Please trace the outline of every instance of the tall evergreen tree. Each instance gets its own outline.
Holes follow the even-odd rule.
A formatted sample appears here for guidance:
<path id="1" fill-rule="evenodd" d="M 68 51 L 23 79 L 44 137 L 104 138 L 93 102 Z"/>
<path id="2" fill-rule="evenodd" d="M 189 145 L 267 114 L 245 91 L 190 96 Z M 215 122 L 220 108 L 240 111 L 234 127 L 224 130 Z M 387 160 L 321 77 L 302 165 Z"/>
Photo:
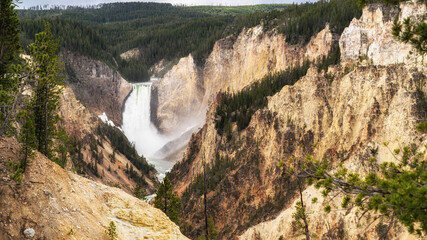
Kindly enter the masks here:
<path id="1" fill-rule="evenodd" d="M 40 33 L 36 34 L 34 43 L 29 46 L 29 49 L 32 56 L 32 66 L 34 74 L 31 74 L 30 77 L 35 83 L 34 95 L 31 104 L 33 108 L 35 120 L 35 131 L 38 143 L 38 151 L 50 158 L 53 158 L 52 149 L 52 140 L 57 131 L 55 124 L 60 120 L 60 118 L 57 112 L 59 104 L 60 95 L 62 91 L 63 79 L 62 70 L 63 66 L 59 61 L 60 57 L 56 55 L 59 43 L 59 39 L 53 39 L 49 24 L 45 22 L 45 31 Z"/>
<path id="2" fill-rule="evenodd" d="M 21 49 L 19 42 L 19 34 L 20 30 L 19 28 L 20 22 L 17 16 L 17 13 L 15 9 L 15 5 L 13 0 L 2 0 L 0 3 L 0 67 L 0 77 L 2 80 L 2 85 L 4 85 L 3 79 L 10 71 L 11 64 L 17 59 Z"/>
<path id="3" fill-rule="evenodd" d="M 19 56 L 21 49 L 19 42 L 19 33 L 20 31 L 19 26 L 20 22 L 17 16 L 17 12 L 15 9 L 16 5 L 13 0 L 2 0 L 0 3 L 0 136 L 2 136 L 7 130 L 16 102 L 19 90 L 19 78 L 16 73 L 16 69 L 14 64 L 18 62 Z"/>
<path id="4" fill-rule="evenodd" d="M 181 201 L 180 200 L 173 192 L 173 186 L 170 181 L 166 176 L 158 189 L 157 194 L 155 198 L 154 205 L 157 208 L 161 209 L 171 220 L 177 224 L 179 223 L 179 213 L 181 205 Z"/>

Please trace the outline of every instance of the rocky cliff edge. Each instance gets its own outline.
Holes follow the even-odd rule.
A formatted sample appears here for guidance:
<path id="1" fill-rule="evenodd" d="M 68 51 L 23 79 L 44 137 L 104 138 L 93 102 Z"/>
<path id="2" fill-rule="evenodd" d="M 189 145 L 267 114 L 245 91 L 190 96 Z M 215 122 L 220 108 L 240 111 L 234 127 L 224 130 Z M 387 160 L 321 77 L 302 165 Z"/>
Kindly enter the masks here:
<path id="1" fill-rule="evenodd" d="M 157 209 L 117 188 L 109 187 L 66 171 L 37 152 L 31 159 L 23 176 L 23 181 L 19 186 L 9 178 L 10 170 L 6 165 L 10 161 L 17 162 L 20 155 L 19 151 L 20 145 L 13 138 L 0 139 L 0 148 L 2 152 L 0 160 L 0 239 L 26 239 L 23 232 L 34 233 L 33 239 L 109 239 L 105 232 L 112 220 L 117 227 L 118 239 L 188 239 L 181 234 L 179 229 L 161 210 Z"/>

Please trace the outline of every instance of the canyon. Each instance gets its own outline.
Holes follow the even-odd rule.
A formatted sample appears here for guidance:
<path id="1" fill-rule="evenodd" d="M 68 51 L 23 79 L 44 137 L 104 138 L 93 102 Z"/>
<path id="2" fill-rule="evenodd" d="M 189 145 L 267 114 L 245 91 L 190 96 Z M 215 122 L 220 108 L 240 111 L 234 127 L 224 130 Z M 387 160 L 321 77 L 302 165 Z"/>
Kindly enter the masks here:
<path id="1" fill-rule="evenodd" d="M 427 67 L 425 59 L 409 45 L 398 41 L 390 34 L 394 19 L 401 21 L 408 17 L 415 21 L 425 21 L 426 3 L 405 2 L 397 6 L 370 4 L 363 8 L 362 17 L 355 19 L 338 36 L 328 24 L 305 44 L 290 44 L 278 30 L 266 28 L 263 24 L 242 30 L 239 34 L 217 40 L 203 65 L 197 64 L 193 54 L 171 61 L 163 60 L 153 66 L 151 81 L 131 84 L 111 64 L 69 51 L 61 51 L 67 77 L 60 101 L 61 125 L 73 141 L 77 161 L 69 161 L 63 169 L 39 153 L 32 158 L 21 184 L 16 184 L 11 178 L 11 169 L 5 166 L 10 162 L 18 162 L 20 144 L 13 138 L 0 139 L 0 205 L 5 207 L 0 209 L 0 239 L 22 239 L 24 229 L 33 229 L 36 239 L 104 239 L 110 222 L 115 222 L 119 239 L 195 239 L 204 235 L 205 222 L 204 205 L 219 239 L 303 239 L 292 226 L 297 203 L 302 199 L 308 212 L 308 227 L 313 236 L 323 239 L 419 239 L 395 219 L 387 218 L 377 212 L 367 212 L 355 207 L 345 209 L 340 206 L 344 195 L 337 190 L 326 197 L 313 186 L 305 186 L 299 194 L 299 178 L 286 175 L 282 165 L 289 166 L 302 162 L 309 155 L 316 159 L 329 161 L 333 172 L 341 165 L 362 176 L 379 171 L 381 162 L 397 161 L 393 150 L 414 144 L 419 152 L 427 153 L 427 133 L 418 131 L 416 125 L 426 119 Z M 235 94 L 250 87 L 267 76 L 301 65 L 307 60 L 312 63 L 307 73 L 294 84 L 286 85 L 273 95 L 267 97 L 267 103 L 253 114 L 247 127 L 241 131 L 236 123 L 231 123 L 228 135 L 218 129 L 217 107 L 221 104 L 225 93 Z M 152 198 L 165 175 L 173 182 L 175 192 L 181 199 L 180 224 L 176 226 L 163 212 L 140 199 L 131 196 L 137 184 L 141 184 L 146 194 Z M 322 71 L 317 64 L 338 48 L 341 62 Z M 133 48 L 118 55 L 124 60 L 136 58 L 145 53 Z M 323 210 L 328 204 L 333 208 L 329 214 Z M 202 193 L 206 181 L 206 204 Z"/>
<path id="2" fill-rule="evenodd" d="M 327 72 L 319 72 L 313 68 L 293 86 L 286 86 L 278 93 L 268 99 L 268 107 L 257 111 L 252 118 L 248 128 L 239 133 L 236 126 L 232 127 L 232 140 L 228 141 L 224 135 L 219 134 L 215 127 L 215 114 L 217 101 L 213 97 L 217 91 L 238 91 L 271 71 L 283 69 L 293 63 L 300 61 L 309 47 L 296 47 L 301 53 L 295 53 L 284 44 L 272 48 L 263 55 L 250 55 L 250 51 L 262 52 L 264 41 L 269 45 L 281 36 L 264 33 L 254 39 L 262 46 L 250 49 L 246 55 L 239 54 L 239 39 L 233 44 L 227 44 L 228 49 L 217 52 L 223 54 L 217 61 L 221 61 L 211 75 L 218 76 L 214 81 L 217 85 L 205 91 L 205 102 L 211 102 L 206 118 L 206 123 L 200 131 L 192 136 L 183 160 L 174 165 L 170 175 L 177 193 L 182 196 L 184 217 L 183 230 L 193 238 L 203 232 L 203 196 L 198 188 L 204 162 L 211 168 L 219 164 L 224 167 L 219 180 L 215 177 L 214 187 L 208 187 L 207 199 L 208 215 L 214 218 L 215 226 L 224 239 L 235 239 L 239 234 L 241 239 L 277 239 L 295 234 L 289 224 L 298 198 L 295 179 L 284 177 L 278 165 L 281 160 L 290 165 L 289 158 L 301 161 L 309 154 L 318 159 L 328 158 L 335 167 L 341 162 L 351 171 L 363 174 L 377 170 L 380 163 L 394 159 L 391 149 L 414 143 L 420 147 L 419 151 L 425 152 L 426 134 L 418 133 L 414 126 L 427 116 L 418 90 L 426 91 L 426 67 L 420 56 L 413 53 L 410 45 L 397 42 L 390 33 L 393 19 L 397 16 L 402 20 L 408 16 L 418 20 L 425 12 L 425 4 L 404 3 L 400 8 L 375 4 L 365 7 L 361 18 L 353 20 L 340 37 L 341 65 L 330 67 Z M 360 210 L 335 211 L 328 215 L 323 213 L 323 207 L 340 199 L 340 195 L 325 199 L 319 196 L 319 191 L 309 187 L 302 194 L 308 204 L 309 211 L 316 213 L 309 216 L 310 227 L 317 236 L 348 239 L 366 238 L 371 239 L 381 237 L 376 227 L 385 224 L 382 218 L 370 221 L 360 217 Z M 328 36 L 326 27 L 308 46 L 316 46 L 317 54 L 310 53 L 311 56 L 320 56 L 328 51 L 333 36 Z M 397 223 L 387 235 L 394 239 L 417 239 Z M 204 68 L 210 67 L 220 43 L 217 43 Z M 204 70 L 203 74 L 205 86 L 209 85 L 209 71 Z M 375 162 L 369 162 L 371 149 L 378 149 L 375 155 Z M 250 38 L 259 28 L 247 30 L 245 37 Z M 309 204 L 312 197 L 320 198 L 316 204 Z M 230 56 L 242 56 L 241 60 L 228 60 Z M 274 55 L 276 51 L 281 53 L 279 58 Z M 391 143 L 385 148 L 383 141 Z M 255 68 L 251 61 L 259 63 Z M 371 226 L 366 229 L 359 226 Z M 320 40 L 321 44 L 312 43 Z M 221 71 L 229 75 L 221 75 Z"/>
<path id="3" fill-rule="evenodd" d="M 394 40 L 390 32 L 392 22 L 397 15 L 402 20 L 409 16 L 418 20 L 426 10 L 423 4 L 404 3 L 399 8 L 374 4 L 365 7 L 361 19 L 354 19 L 341 36 L 332 34 L 328 25 L 305 45 L 291 45 L 285 42 L 285 36 L 273 31 L 264 32 L 262 26 L 243 30 L 236 39 L 227 38 L 217 41 L 203 68 L 197 66 L 192 56 L 182 58 L 161 79 L 152 82 L 151 91 L 150 118 L 161 136 L 175 136 L 192 126 L 201 126 L 192 129 L 193 135 L 188 134 L 179 141 L 189 142 L 187 150 L 181 149 L 175 158 L 180 160 L 172 169 L 170 176 L 175 186 L 175 190 L 183 199 L 183 217 L 182 230 L 191 237 L 198 236 L 203 225 L 202 208 L 202 195 L 192 190 L 192 185 L 203 169 L 203 160 L 212 167 L 215 161 L 226 159 L 232 163 L 215 187 L 208 192 L 209 215 L 214 217 L 215 226 L 223 238 L 260 239 L 274 239 L 295 234 L 289 226 L 297 197 L 295 179 L 285 179 L 277 163 L 290 158 L 303 159 L 308 153 L 317 158 L 329 157 L 335 166 L 340 160 L 352 171 L 362 174 L 377 170 L 380 163 L 392 159 L 391 149 L 413 143 L 423 147 L 425 135 L 420 135 L 415 129 L 416 124 L 425 114 L 420 106 L 416 91 L 418 86 L 425 92 L 425 78 L 426 68 L 420 56 L 413 53 L 411 46 Z M 313 68 L 293 86 L 285 87 L 268 100 L 268 107 L 255 113 L 247 129 L 240 133 L 234 126 L 231 143 L 215 129 L 215 109 L 218 102 L 217 95 L 220 91 L 237 92 L 268 75 L 301 63 L 306 59 L 313 61 L 327 55 L 334 45 L 339 45 L 341 54 L 341 65 L 328 68 L 327 75 L 334 77 L 326 79 L 326 72 L 318 72 Z M 360 210 L 338 211 L 328 215 L 322 212 L 324 205 L 339 198 L 330 199 L 321 197 L 318 190 L 309 187 L 303 193 L 310 210 L 319 214 L 310 215 L 310 225 L 318 236 L 339 236 L 352 239 L 359 237 L 375 238 L 378 234 L 375 227 L 385 223 L 381 220 L 371 221 L 359 217 Z M 414 238 L 398 223 L 388 234 L 394 238 Z M 378 148 L 374 163 L 368 162 L 370 150 Z M 367 231 L 356 226 L 373 224 Z M 315 204 L 309 204 L 312 197 L 316 197 L 320 200 Z M 387 141 L 391 142 L 387 148 L 381 144 Z M 119 96 L 117 106 L 124 105 Z M 121 120 L 110 111 L 111 118 Z M 327 225 L 319 224 L 327 218 Z M 179 157 L 185 152 L 183 159 Z"/>
<path id="4" fill-rule="evenodd" d="M 167 133 L 175 129 L 181 129 L 181 124 L 189 122 L 193 124 L 203 122 L 208 108 L 218 92 L 223 91 L 236 92 L 246 87 L 270 73 L 286 69 L 307 59 L 312 61 L 328 54 L 333 44 L 338 38 L 332 34 L 328 26 L 317 34 L 306 46 L 295 46 L 287 44 L 284 36 L 274 31 L 264 32 L 261 25 L 250 29 L 244 29 L 233 42 L 230 36 L 216 42 L 211 53 L 203 67 L 196 66 L 192 56 L 183 58 L 160 80 L 153 83 L 153 91 L 155 95 L 152 105 L 154 122 L 160 130 Z"/>
<path id="5" fill-rule="evenodd" d="M 62 119 L 61 125 L 72 139 L 74 139 L 76 146 L 80 152 L 77 162 L 73 162 L 69 161 L 68 169 L 78 169 L 78 171 L 83 172 L 88 176 L 111 186 L 115 185 L 120 186 L 130 194 L 136 185 L 136 181 L 129 176 L 126 172 L 128 168 L 132 167 L 139 175 L 141 172 L 125 153 L 120 151 L 111 143 L 111 136 L 105 136 L 105 133 L 100 129 L 111 128 L 108 124 L 120 123 L 123 120 L 121 114 L 113 114 L 112 110 L 117 106 L 116 111 L 121 112 L 124 104 L 124 102 L 133 87 L 106 65 L 98 61 L 94 61 L 84 57 L 75 57 L 78 59 L 83 59 L 86 67 L 84 71 L 79 70 L 79 68 L 72 68 L 79 75 L 80 82 L 73 82 L 63 88 L 63 92 L 61 96 L 59 114 Z M 150 193 L 154 192 L 159 184 L 156 176 L 157 172 L 153 169 L 146 176 L 142 176 L 147 184 L 147 191 Z M 104 123 L 99 116 L 106 116 L 107 119 L 114 119 L 109 123 Z M 96 72 L 101 72 L 106 71 L 93 80 L 91 77 L 96 77 Z M 78 100 L 80 95 L 83 100 Z M 94 168 L 94 170 L 88 170 L 88 168 Z M 74 88 L 80 89 L 77 92 Z"/>

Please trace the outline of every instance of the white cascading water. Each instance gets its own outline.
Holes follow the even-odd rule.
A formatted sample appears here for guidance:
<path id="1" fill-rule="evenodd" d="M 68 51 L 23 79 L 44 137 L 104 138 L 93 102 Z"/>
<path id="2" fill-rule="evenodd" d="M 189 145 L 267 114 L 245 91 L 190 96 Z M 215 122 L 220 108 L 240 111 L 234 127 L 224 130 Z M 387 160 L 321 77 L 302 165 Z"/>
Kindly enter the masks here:
<path id="1" fill-rule="evenodd" d="M 122 128 L 129 141 L 135 144 L 135 147 L 139 154 L 140 154 L 147 158 L 148 162 L 154 165 L 159 174 L 158 179 L 163 180 L 165 173 L 171 169 L 173 163 L 155 157 L 155 153 L 167 143 L 171 139 L 160 134 L 156 128 L 151 122 L 150 115 L 151 87 L 151 82 L 143 83 L 133 84 L 133 89 L 125 104 L 125 108 L 123 114 L 123 123 Z"/>

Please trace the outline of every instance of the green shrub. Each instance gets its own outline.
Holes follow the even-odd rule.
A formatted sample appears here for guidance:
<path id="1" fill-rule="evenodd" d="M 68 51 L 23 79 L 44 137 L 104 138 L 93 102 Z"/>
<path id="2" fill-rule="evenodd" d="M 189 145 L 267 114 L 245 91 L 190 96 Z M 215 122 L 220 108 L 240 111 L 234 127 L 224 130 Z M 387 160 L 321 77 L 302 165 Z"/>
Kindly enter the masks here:
<path id="1" fill-rule="evenodd" d="M 114 222 L 112 221 L 111 221 L 108 228 L 105 231 L 105 232 L 109 237 L 112 240 L 116 240 L 118 236 L 117 232 L 116 231 L 116 226 Z"/>
<path id="2" fill-rule="evenodd" d="M 418 124 L 417 125 L 416 127 L 419 132 L 426 133 L 427 131 L 427 120 L 424 120 L 424 121 Z"/>
<path id="3" fill-rule="evenodd" d="M 23 179 L 22 175 L 24 171 L 23 166 L 22 168 L 21 162 L 13 163 L 15 162 L 10 161 L 7 165 L 11 168 L 12 172 L 9 176 L 12 179 L 19 184 L 21 183 Z"/>

